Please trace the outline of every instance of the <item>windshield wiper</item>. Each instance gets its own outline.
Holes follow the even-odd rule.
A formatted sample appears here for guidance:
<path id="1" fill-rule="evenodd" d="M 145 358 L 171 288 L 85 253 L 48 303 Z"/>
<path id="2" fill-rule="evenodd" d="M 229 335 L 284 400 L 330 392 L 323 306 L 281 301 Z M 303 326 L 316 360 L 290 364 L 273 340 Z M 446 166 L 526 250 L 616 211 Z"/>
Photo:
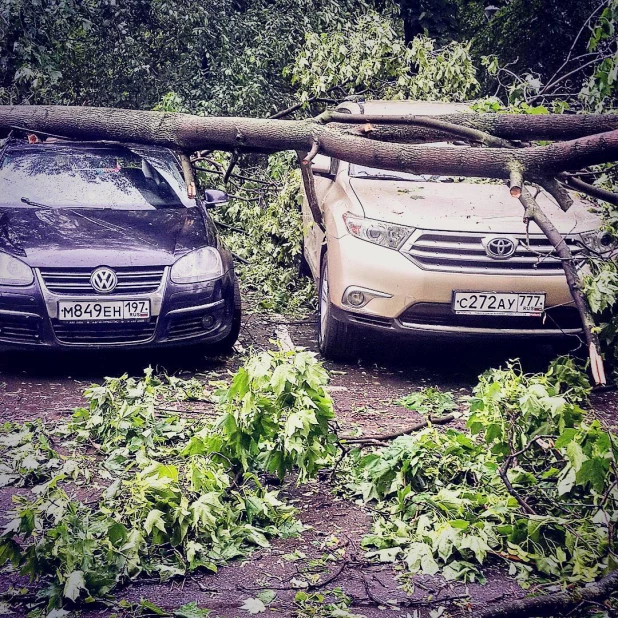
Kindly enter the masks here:
<path id="1" fill-rule="evenodd" d="M 368 172 L 364 170 L 360 170 L 355 172 L 352 177 L 357 178 L 361 177 L 367 179 L 381 179 L 392 180 L 418 182 L 425 182 L 425 178 L 422 176 L 406 177 L 402 177 L 398 175 L 394 174 L 378 173 L 374 173 Z"/>
<path id="2" fill-rule="evenodd" d="M 37 208 L 52 210 L 53 208 L 50 206 L 40 203 L 33 201 L 26 197 L 21 197 L 21 202 Z"/>
<path id="3" fill-rule="evenodd" d="M 358 172 L 352 177 L 360 177 L 368 179 L 378 179 L 401 180 L 410 180 L 399 176 L 390 174 L 373 174 L 365 172 Z"/>

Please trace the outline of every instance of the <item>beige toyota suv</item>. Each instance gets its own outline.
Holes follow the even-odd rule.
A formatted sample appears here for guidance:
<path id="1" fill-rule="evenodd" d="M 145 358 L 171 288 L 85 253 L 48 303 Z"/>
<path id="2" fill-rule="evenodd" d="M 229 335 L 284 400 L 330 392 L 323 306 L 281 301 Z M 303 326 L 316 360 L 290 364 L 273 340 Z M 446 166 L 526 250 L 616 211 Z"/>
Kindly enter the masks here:
<path id="1" fill-rule="evenodd" d="M 305 230 L 304 257 L 319 287 L 319 347 L 324 356 L 337 358 L 353 356 L 366 329 L 405 336 L 561 337 L 579 334 L 581 325 L 560 264 L 546 238 L 533 223 L 527 232 L 521 205 L 505 184 L 461 178 L 421 176 L 365 167 L 319 155 L 313 161 L 317 195 L 325 224 L 325 233 L 314 222 L 305 196 L 303 207 Z M 578 200 L 565 214 L 548 194 L 541 193 L 536 197 L 567 240 L 574 254 L 600 242 L 599 220 L 591 211 L 592 204 Z M 471 111 L 467 105 L 442 103 L 376 101 L 361 103 L 345 102 L 338 111 L 369 114 L 412 114 L 429 115 Z"/>

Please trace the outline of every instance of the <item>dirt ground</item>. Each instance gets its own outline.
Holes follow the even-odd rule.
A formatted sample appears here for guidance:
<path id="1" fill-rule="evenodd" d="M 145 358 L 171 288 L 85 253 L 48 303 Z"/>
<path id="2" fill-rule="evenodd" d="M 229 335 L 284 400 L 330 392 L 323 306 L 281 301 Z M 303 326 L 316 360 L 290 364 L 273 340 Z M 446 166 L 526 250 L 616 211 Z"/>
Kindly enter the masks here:
<path id="1" fill-rule="evenodd" d="M 265 588 L 278 593 L 264 615 L 280 617 L 295 615 L 293 579 L 303 579 L 312 568 L 308 562 L 338 550 L 338 559 L 320 567 L 318 585 L 329 579 L 328 584 L 315 589 L 321 593 L 340 586 L 353 599 L 351 611 L 367 618 L 379 617 L 424 618 L 444 606 L 454 614 L 474 615 L 475 609 L 526 594 L 496 566 L 488 568 L 486 585 L 449 583 L 438 577 L 415 577 L 405 593 L 396 579 L 397 571 L 390 565 L 368 565 L 359 544 L 370 528 L 370 517 L 361 506 L 335 496 L 326 478 L 298 488 L 291 484 L 282 489 L 299 510 L 299 518 L 309 529 L 298 538 L 274 541 L 271 548 L 257 551 L 245 560 L 236 561 L 212 574 L 205 574 L 163 584 L 153 581 L 141 582 L 121 590 L 117 596 L 134 602 L 144 598 L 171 610 L 191 601 L 213 610 L 211 615 L 229 618 L 251 615 L 240 606 Z M 360 426 L 365 433 L 391 432 L 419 421 L 417 414 L 393 404 L 397 398 L 425 386 L 436 386 L 468 394 L 481 371 L 519 356 L 526 371 L 544 370 L 553 356 L 552 348 L 525 343 L 511 346 L 446 342 L 402 343 L 386 340 L 371 341 L 363 359 L 355 364 L 326 363 L 332 374 L 331 391 L 340 425 L 345 434 Z M 187 378 L 191 375 L 212 379 L 213 373 L 226 376 L 240 364 L 240 355 L 215 359 L 181 349 L 175 352 L 99 353 L 60 355 L 5 354 L 0 356 L 0 421 L 47 420 L 66 419 L 73 408 L 83 403 L 81 393 L 86 386 L 107 376 L 128 372 L 137 376 L 150 364 Z M 315 316 L 300 320 L 278 316 L 254 314 L 246 317 L 239 341 L 245 350 L 272 347 L 277 326 L 285 324 L 295 344 L 316 350 Z M 618 424 L 618 397 L 611 391 L 592 395 L 592 405 L 606 425 Z M 27 585 L 27 581 L 0 570 L 0 593 L 12 585 Z M 0 522 L 10 507 L 10 496 L 16 490 L 4 489 L 0 491 Z M 96 609 L 81 615 L 109 615 L 109 611 Z M 188 404 L 195 411 L 210 404 Z"/>

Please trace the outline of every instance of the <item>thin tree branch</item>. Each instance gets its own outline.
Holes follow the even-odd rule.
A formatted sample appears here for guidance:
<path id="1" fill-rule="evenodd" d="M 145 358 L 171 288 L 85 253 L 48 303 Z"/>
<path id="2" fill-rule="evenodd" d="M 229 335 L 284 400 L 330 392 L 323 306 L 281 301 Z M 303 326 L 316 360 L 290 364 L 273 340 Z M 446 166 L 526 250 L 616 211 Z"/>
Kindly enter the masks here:
<path id="1" fill-rule="evenodd" d="M 418 431 L 430 425 L 443 425 L 455 420 L 455 416 L 451 414 L 440 417 L 432 417 L 417 424 L 400 431 L 395 432 L 388 434 L 379 434 L 364 436 L 340 436 L 340 439 L 346 441 L 346 443 L 358 443 L 378 441 L 385 441 L 389 440 Z"/>
<path id="2" fill-rule="evenodd" d="M 498 148 L 512 148 L 513 144 L 509 141 L 492 135 L 484 131 L 452 123 L 429 116 L 412 115 L 400 116 L 366 115 L 362 114 L 349 114 L 327 111 L 315 118 L 320 123 L 325 124 L 332 122 L 344 124 L 366 124 L 370 126 L 364 131 L 368 134 L 372 129 L 371 124 L 401 124 L 428 128 L 480 144 Z"/>
<path id="3" fill-rule="evenodd" d="M 305 105 L 313 103 L 318 103 L 335 104 L 339 102 L 339 99 L 316 97 L 318 96 L 314 96 L 309 98 L 306 102 L 300 102 L 293 105 L 268 117 L 271 119 L 280 119 L 289 115 L 300 109 Z"/>
<path id="4" fill-rule="evenodd" d="M 590 24 L 592 20 L 599 11 L 609 4 L 609 0 L 603 0 L 593 11 L 584 22 L 573 41 L 568 53 L 563 64 L 559 67 L 548 81 L 550 85 L 552 82 L 569 63 L 571 59 L 574 50 L 580 38 L 584 31 Z M 573 61 L 580 59 L 580 57 L 573 59 Z M 543 90 L 549 87 L 547 85 Z"/>
<path id="5" fill-rule="evenodd" d="M 196 184 L 192 166 L 190 160 L 189 156 L 185 153 L 180 152 L 179 156 L 181 163 L 184 178 L 187 190 L 187 197 L 190 199 L 195 199 L 197 195 L 196 188 Z"/>
<path id="6" fill-rule="evenodd" d="M 571 175 L 561 174 L 560 179 L 567 183 L 572 188 L 586 194 L 597 198 L 607 202 L 615 206 L 618 206 L 618 193 L 612 192 L 585 182 Z"/>
<path id="7" fill-rule="evenodd" d="M 582 291 L 579 276 L 575 267 L 572 254 L 569 247 L 562 236 L 538 204 L 536 200 L 524 186 L 519 200 L 525 208 L 524 221 L 533 220 L 551 243 L 561 260 L 571 294 L 580 315 L 591 361 L 591 371 L 596 384 L 605 384 L 606 380 L 603 362 L 600 352 L 600 345 L 598 337 L 594 332 L 595 324 L 589 304 Z"/>

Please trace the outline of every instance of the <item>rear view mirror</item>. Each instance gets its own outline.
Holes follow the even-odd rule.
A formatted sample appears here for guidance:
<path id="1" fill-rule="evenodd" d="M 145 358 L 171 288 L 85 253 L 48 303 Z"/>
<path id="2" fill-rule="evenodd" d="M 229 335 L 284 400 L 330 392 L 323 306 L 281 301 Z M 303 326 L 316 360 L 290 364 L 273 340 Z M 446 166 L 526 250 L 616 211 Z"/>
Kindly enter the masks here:
<path id="1" fill-rule="evenodd" d="M 334 175 L 331 172 L 331 158 L 321 154 L 317 154 L 313 159 L 311 168 L 313 173 L 316 174 L 331 177 Z"/>
<path id="2" fill-rule="evenodd" d="M 220 204 L 227 203 L 229 200 L 228 194 L 226 192 L 214 189 L 210 189 L 205 191 L 203 200 L 205 205 L 209 208 L 214 207 Z"/>

